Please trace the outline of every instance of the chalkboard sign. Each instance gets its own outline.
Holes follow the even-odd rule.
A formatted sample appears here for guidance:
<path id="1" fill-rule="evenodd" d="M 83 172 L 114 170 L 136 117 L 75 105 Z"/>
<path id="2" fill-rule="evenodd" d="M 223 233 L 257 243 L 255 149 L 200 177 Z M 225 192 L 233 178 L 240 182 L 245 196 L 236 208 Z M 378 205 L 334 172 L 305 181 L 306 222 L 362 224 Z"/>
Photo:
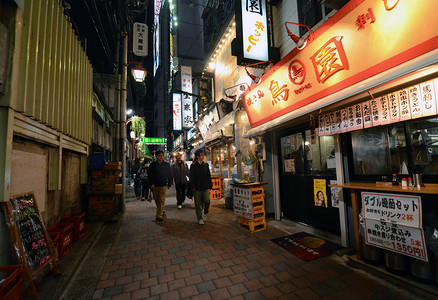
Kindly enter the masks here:
<path id="1" fill-rule="evenodd" d="M 32 297 L 36 297 L 36 290 L 33 284 L 33 280 L 43 277 L 47 272 L 53 269 L 54 273 L 59 274 L 59 272 L 55 257 L 56 255 L 53 244 L 48 235 L 41 216 L 33 192 L 10 197 L 9 202 L 3 203 L 3 208 L 11 235 L 11 239 L 19 261 L 23 263 L 24 267 L 24 274 L 29 284 L 29 293 Z"/>

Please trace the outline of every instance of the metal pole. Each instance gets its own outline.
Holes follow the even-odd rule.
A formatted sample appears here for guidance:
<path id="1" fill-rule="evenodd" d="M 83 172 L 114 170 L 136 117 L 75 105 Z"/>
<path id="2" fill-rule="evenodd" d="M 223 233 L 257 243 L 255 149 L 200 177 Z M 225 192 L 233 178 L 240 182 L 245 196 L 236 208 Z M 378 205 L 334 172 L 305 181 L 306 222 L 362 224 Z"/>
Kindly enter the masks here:
<path id="1" fill-rule="evenodd" d="M 114 133 L 115 131 L 114 144 L 114 157 L 115 161 L 121 161 L 121 157 L 120 134 L 120 130 L 121 132 L 120 125 L 121 121 L 120 120 L 121 111 L 120 94 L 121 85 L 120 78 L 120 36 L 117 41 L 116 56 L 116 71 L 114 80 L 116 89 L 114 94 L 115 102 L 115 127 Z M 124 173 L 123 177 L 126 175 Z"/>

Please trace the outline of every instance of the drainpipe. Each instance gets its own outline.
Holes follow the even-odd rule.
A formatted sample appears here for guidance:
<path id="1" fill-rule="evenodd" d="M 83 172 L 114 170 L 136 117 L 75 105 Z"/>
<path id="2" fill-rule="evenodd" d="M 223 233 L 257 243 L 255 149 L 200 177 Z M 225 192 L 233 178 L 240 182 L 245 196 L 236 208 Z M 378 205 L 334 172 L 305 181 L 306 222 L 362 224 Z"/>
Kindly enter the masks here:
<path id="1" fill-rule="evenodd" d="M 114 95 L 115 111 L 115 128 L 114 132 L 115 134 L 114 138 L 113 153 L 114 151 L 113 159 L 116 161 L 121 161 L 120 133 L 121 129 L 120 128 L 121 119 L 120 114 L 121 116 L 120 107 L 121 109 L 120 96 L 121 87 L 120 74 L 120 35 L 117 40 L 116 55 L 116 69 L 114 81 L 115 91 Z"/>
<path id="2" fill-rule="evenodd" d="M 127 85 L 127 61 L 128 39 L 127 32 L 122 32 L 123 46 L 122 62 L 121 83 L 121 123 L 120 140 L 122 148 L 122 163 L 123 181 L 122 204 L 122 210 L 125 211 L 126 187 L 125 179 L 126 173 L 126 119 Z"/>

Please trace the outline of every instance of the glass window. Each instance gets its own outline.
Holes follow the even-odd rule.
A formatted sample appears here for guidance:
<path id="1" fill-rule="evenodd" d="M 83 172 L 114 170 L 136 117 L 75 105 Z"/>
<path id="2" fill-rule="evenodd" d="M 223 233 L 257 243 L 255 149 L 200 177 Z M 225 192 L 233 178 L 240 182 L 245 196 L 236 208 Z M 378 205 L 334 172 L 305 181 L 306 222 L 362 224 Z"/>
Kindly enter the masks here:
<path id="1" fill-rule="evenodd" d="M 306 132 L 306 141 L 305 141 L 308 165 L 309 167 L 308 172 L 311 174 L 332 173 L 336 171 L 335 155 L 334 144 L 334 136 L 325 136 L 317 137 L 314 144 L 311 143 L 311 139 L 310 130 L 306 131 Z"/>
<path id="2" fill-rule="evenodd" d="M 357 131 L 351 133 L 353 160 L 354 175 L 384 175 L 396 173 L 399 174 L 408 174 L 407 165 L 406 145 L 403 124 L 399 123 L 394 125 L 382 127 L 374 127 Z"/>
<path id="3" fill-rule="evenodd" d="M 426 175 L 434 175 L 438 174 L 438 118 L 434 118 L 415 120 L 407 123 L 407 134 L 409 142 L 409 150 L 411 162 L 409 166 L 411 173 L 422 173 Z"/>
<path id="4" fill-rule="evenodd" d="M 280 139 L 281 145 L 281 150 L 283 162 L 283 169 L 284 173 L 298 174 L 302 174 L 304 172 L 304 168 L 303 143 L 302 133 L 295 134 L 283 137 Z"/>

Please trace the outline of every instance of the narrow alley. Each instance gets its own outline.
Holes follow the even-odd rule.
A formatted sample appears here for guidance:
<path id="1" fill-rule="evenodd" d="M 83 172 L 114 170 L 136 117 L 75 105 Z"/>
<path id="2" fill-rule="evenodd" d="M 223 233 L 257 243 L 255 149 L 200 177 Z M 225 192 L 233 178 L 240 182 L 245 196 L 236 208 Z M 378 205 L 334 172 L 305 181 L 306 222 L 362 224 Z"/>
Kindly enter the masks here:
<path id="1" fill-rule="evenodd" d="M 251 234 L 239 229 L 232 211 L 224 208 L 223 200 L 213 201 L 206 225 L 197 225 L 192 200 L 187 199 L 183 209 L 177 210 L 174 187 L 168 193 L 166 199 L 166 217 L 163 223 L 155 223 L 155 203 L 141 202 L 128 194 L 125 215 L 119 223 L 106 225 L 69 284 L 62 294 L 61 299 L 249 299 L 415 299 L 408 292 L 395 288 L 364 272 L 346 265 L 346 260 L 336 254 L 306 262 L 273 243 L 271 239 L 287 235 L 285 232 L 268 225 L 266 230 Z"/>

